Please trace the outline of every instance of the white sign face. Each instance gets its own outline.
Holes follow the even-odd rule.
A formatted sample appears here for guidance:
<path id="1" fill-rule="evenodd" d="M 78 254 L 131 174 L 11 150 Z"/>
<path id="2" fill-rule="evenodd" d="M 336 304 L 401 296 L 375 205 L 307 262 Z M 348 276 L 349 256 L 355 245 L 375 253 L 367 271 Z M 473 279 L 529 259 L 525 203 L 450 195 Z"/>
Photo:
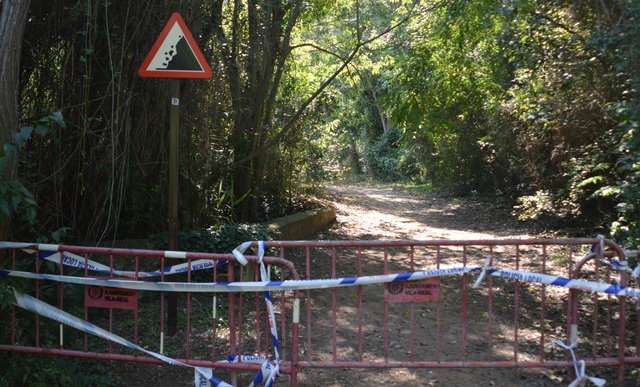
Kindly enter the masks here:
<path id="1" fill-rule="evenodd" d="M 210 78 L 212 73 L 210 68 L 188 29 L 184 23 L 184 21 L 178 13 L 174 13 L 157 40 L 138 71 L 139 75 L 145 77 L 172 78 Z"/>
<path id="2" fill-rule="evenodd" d="M 203 70 L 186 38 L 184 33 L 178 23 L 175 22 L 146 69 L 148 71 L 157 71 L 168 70 L 173 71 L 177 70 L 184 71 L 195 71 L 202 72 Z"/>

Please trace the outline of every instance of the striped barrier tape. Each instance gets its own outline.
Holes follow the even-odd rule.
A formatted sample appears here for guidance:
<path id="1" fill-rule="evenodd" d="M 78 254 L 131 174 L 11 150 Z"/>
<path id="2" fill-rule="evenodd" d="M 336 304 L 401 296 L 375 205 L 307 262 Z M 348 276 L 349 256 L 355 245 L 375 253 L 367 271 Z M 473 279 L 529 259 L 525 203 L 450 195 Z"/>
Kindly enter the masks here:
<path id="1" fill-rule="evenodd" d="M 197 367 L 185 364 L 168 357 L 141 347 L 123 338 L 105 330 L 97 326 L 54 307 L 28 295 L 20 293 L 14 289 L 15 305 L 26 310 L 54 320 L 60 323 L 107 340 L 111 341 L 129 348 L 135 350 L 143 352 L 168 364 L 178 366 L 189 367 L 194 369 L 195 377 L 194 382 L 196 386 L 208 387 L 208 386 L 231 387 L 233 386 L 214 377 L 212 369 L 201 367 Z"/>
<path id="2" fill-rule="evenodd" d="M 60 245 L 42 244 L 34 244 L 10 242 L 0 242 L 0 249 L 7 249 L 11 248 L 20 249 L 32 255 L 37 256 L 41 259 L 71 267 L 91 270 L 99 273 L 131 278 L 142 278 L 157 277 L 163 274 L 168 275 L 181 273 L 191 271 L 203 270 L 212 268 L 225 266 L 229 261 L 225 260 L 201 259 L 167 267 L 162 270 L 157 270 L 150 272 L 131 271 L 112 269 L 108 266 L 95 261 L 67 251 L 60 252 Z M 188 252 L 178 251 L 164 251 L 164 257 L 169 258 L 186 259 Z M 32 248 L 37 247 L 37 250 Z"/>
<path id="3" fill-rule="evenodd" d="M 496 277 L 556 286 L 580 290 L 589 291 L 627 297 L 640 298 L 640 289 L 636 288 L 624 287 L 624 286 L 577 279 L 572 279 L 564 277 L 538 273 L 515 270 L 503 269 L 498 269 L 490 267 L 485 267 L 481 270 L 492 276 Z M 480 281 L 476 281 L 474 288 L 478 287 Z"/>
<path id="4" fill-rule="evenodd" d="M 290 280 L 251 282 L 218 282 L 204 283 L 182 282 L 161 282 L 139 281 L 126 279 L 100 278 L 92 278 L 27 272 L 12 270 L 0 269 L 0 276 L 10 276 L 22 278 L 45 280 L 82 285 L 101 286 L 136 290 L 213 293 L 246 292 L 281 291 L 316 289 L 332 288 L 416 280 L 475 272 L 480 271 L 481 267 L 467 267 L 465 268 L 451 268 L 428 270 L 413 272 L 372 276 L 338 278 L 332 279 L 306 280 Z"/>
<path id="5" fill-rule="evenodd" d="M 39 258 L 58 264 L 62 263 L 63 265 L 80 269 L 84 269 L 85 267 L 89 270 L 104 274 L 112 274 L 116 276 L 132 278 L 143 278 L 158 277 L 163 274 L 168 275 L 186 272 L 190 270 L 193 271 L 209 269 L 215 266 L 220 267 L 226 265 L 229 261 L 223 260 L 201 259 L 166 267 L 164 271 L 158 270 L 150 272 L 117 270 L 118 269 L 112 269 L 108 266 L 66 251 L 62 252 L 41 250 L 21 249 L 30 254 L 39 256 Z M 182 258 L 180 252 L 172 252 L 177 254 L 166 258 Z"/>
<path id="6" fill-rule="evenodd" d="M 175 282 L 159 282 L 139 281 L 123 279 L 108 279 L 65 276 L 0 269 L 0 276 L 9 276 L 32 279 L 49 280 L 57 282 L 138 290 L 159 291 L 190 292 L 199 293 L 206 292 L 219 293 L 242 292 L 285 291 L 333 288 L 416 280 L 475 272 L 485 273 L 495 277 L 517 280 L 603 293 L 620 296 L 640 298 L 640 289 L 609 284 L 538 273 L 489 267 L 453 267 L 444 269 L 439 269 L 384 275 L 312 280 L 292 280 L 249 282 L 217 282 L 207 283 Z M 474 287 L 479 286 L 479 281 L 475 281 Z"/>
<path id="7" fill-rule="evenodd" d="M 262 364 L 267 358 L 263 356 L 240 355 L 239 355 L 231 354 L 233 355 L 228 355 L 228 360 L 221 362 L 232 363 L 237 363 L 242 362 L 240 363 L 258 364 Z"/>
<path id="8" fill-rule="evenodd" d="M 452 267 L 454 268 L 439 269 L 384 275 L 312 280 L 292 280 L 249 282 L 217 282 L 207 283 L 175 282 L 159 282 L 139 281 L 123 279 L 108 279 L 65 276 L 0 269 L 0 276 L 10 276 L 22 278 L 46 280 L 83 285 L 101 286 L 136 290 L 213 293 L 280 291 L 319 289 L 343 287 L 415 280 L 476 272 L 483 272 L 495 277 L 517 280 L 603 293 L 620 296 L 640 298 L 640 289 L 609 284 L 538 273 L 489 267 Z M 479 281 L 475 281 L 474 287 L 479 286 Z"/>
<path id="9" fill-rule="evenodd" d="M 577 342 L 575 341 L 568 345 L 558 340 L 554 340 L 552 343 L 556 344 L 569 351 L 573 360 L 574 368 L 576 375 L 576 379 L 567 387 L 575 387 L 582 386 L 585 381 L 590 381 L 597 386 L 600 387 L 606 384 L 606 380 L 600 378 L 587 376 L 585 373 L 585 360 L 577 360 L 575 354 L 574 350 L 577 346 Z"/>
<path id="10" fill-rule="evenodd" d="M 276 378 L 280 376 L 279 369 L 280 359 L 275 318 L 269 290 L 301 290 L 361 285 L 414 280 L 438 276 L 453 275 L 481 271 L 473 288 L 478 287 L 485 274 L 497 277 L 591 291 L 630 297 L 640 297 L 640 289 L 626 288 L 619 285 L 613 285 L 530 272 L 494 268 L 489 266 L 492 257 L 487 258 L 483 267 L 471 267 L 440 269 L 389 275 L 342 278 L 323 280 L 304 280 L 270 281 L 263 261 L 265 242 L 258 242 L 258 250 L 261 278 L 262 282 L 202 283 L 184 283 L 146 282 L 110 279 L 85 278 L 21 272 L 12 270 L 0 270 L 0 276 L 7 275 L 26 278 L 33 278 L 80 284 L 147 290 L 194 292 L 264 291 L 269 317 L 269 322 L 276 358 L 274 366 L 263 356 L 242 356 L 230 355 L 228 362 L 242 361 L 262 364 L 261 368 L 250 387 L 266 382 L 266 386 L 271 387 Z M 230 385 L 214 377 L 211 370 L 184 364 L 147 350 L 75 317 L 48 305 L 32 297 L 15 292 L 16 305 L 84 331 L 146 353 L 158 358 L 170 364 L 195 368 L 195 385 L 228 387 Z M 577 362 L 573 350 L 575 343 L 568 347 L 560 342 L 555 343 L 571 351 L 578 378 L 569 387 L 576 386 L 587 379 L 599 386 L 604 385 L 605 380 L 586 376 L 584 372 L 585 364 L 583 360 Z M 250 245 L 250 242 L 246 242 L 233 251 L 233 255 L 243 264 L 248 263 L 242 254 Z M 623 267 L 612 263 L 614 267 Z"/>
<path id="11" fill-rule="evenodd" d="M 250 387 L 261 384 L 264 379 L 266 387 L 272 387 L 275 381 L 283 377 L 279 371 L 279 367 L 281 362 L 280 349 L 277 331 L 274 309 L 270 293 L 267 289 L 264 293 L 266 307 L 268 315 L 269 327 L 275 355 L 275 365 L 271 366 L 270 362 L 267 359 L 263 364 L 260 371 L 256 376 Z M 264 263 L 265 245 L 265 241 L 258 241 L 258 261 L 260 272 L 261 281 L 269 283 L 270 279 Z M 250 243 L 245 242 L 233 250 L 233 255 L 241 262 L 247 262 L 246 258 L 242 255 L 248 248 Z"/>

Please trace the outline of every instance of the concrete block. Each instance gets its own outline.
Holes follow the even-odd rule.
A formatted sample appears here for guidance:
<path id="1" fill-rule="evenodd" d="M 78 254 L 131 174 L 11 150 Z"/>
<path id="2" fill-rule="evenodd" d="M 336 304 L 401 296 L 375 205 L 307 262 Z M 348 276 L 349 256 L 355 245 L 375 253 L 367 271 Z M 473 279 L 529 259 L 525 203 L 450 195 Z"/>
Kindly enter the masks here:
<path id="1" fill-rule="evenodd" d="M 265 222 L 260 224 L 269 228 L 271 235 L 274 240 L 305 240 L 323 228 L 336 219 L 336 214 L 335 209 L 327 208 L 328 209 L 313 210 L 295 214 Z"/>

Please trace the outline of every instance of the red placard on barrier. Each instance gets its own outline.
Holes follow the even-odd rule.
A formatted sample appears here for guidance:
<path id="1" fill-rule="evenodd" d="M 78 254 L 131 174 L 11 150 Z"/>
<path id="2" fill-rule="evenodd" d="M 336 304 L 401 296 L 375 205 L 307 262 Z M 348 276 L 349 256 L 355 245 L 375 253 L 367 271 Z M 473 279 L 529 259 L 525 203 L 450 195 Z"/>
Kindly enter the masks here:
<path id="1" fill-rule="evenodd" d="M 85 307 L 94 307 L 118 309 L 127 309 L 136 310 L 137 308 L 138 291 L 136 290 L 115 288 L 96 286 L 91 286 L 87 285 L 85 288 Z"/>
<path id="2" fill-rule="evenodd" d="M 440 277 L 435 277 L 433 278 L 426 278 L 422 280 L 391 282 L 385 284 L 385 301 L 390 302 L 440 302 Z"/>

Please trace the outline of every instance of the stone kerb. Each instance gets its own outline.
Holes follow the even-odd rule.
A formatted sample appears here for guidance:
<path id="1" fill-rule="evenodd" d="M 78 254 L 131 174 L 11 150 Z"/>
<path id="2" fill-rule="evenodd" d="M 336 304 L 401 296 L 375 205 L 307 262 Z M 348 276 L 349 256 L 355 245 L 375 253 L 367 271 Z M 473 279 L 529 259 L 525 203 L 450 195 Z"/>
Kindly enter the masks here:
<path id="1" fill-rule="evenodd" d="M 275 219 L 261 224 L 269 229 L 271 235 L 274 240 L 304 240 L 323 228 L 336 219 L 336 210 L 328 208 L 326 209 L 312 210 Z"/>

